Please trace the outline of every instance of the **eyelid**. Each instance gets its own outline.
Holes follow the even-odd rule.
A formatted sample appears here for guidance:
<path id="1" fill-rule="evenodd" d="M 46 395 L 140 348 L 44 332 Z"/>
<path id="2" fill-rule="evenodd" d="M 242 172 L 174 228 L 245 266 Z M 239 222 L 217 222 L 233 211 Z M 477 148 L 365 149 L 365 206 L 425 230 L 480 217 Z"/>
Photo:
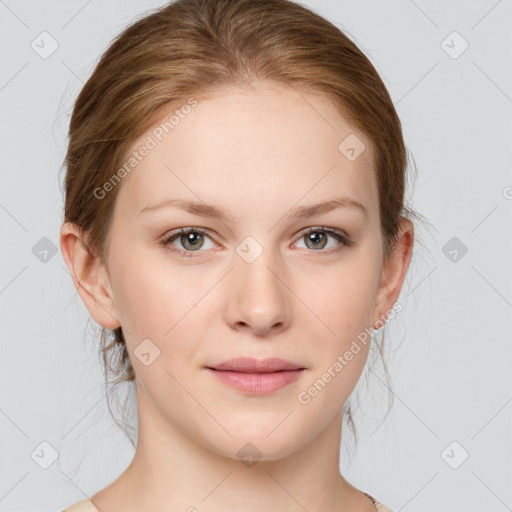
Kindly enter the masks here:
<path id="1" fill-rule="evenodd" d="M 295 237 L 300 238 L 311 232 L 317 232 L 315 231 L 324 232 L 328 234 L 336 234 L 342 237 L 347 241 L 350 242 L 351 240 L 348 234 L 344 231 L 338 228 L 331 227 L 325 226 L 312 226 L 314 227 L 309 227 L 302 230 Z"/>
<path id="2" fill-rule="evenodd" d="M 183 227 L 171 231 L 167 233 L 162 237 L 161 242 L 164 243 L 172 238 L 182 234 L 197 233 L 208 236 L 210 238 L 214 241 L 216 241 L 215 235 L 214 237 L 211 232 L 208 228 L 204 228 L 196 226 L 189 226 Z"/>
<path id="3" fill-rule="evenodd" d="M 180 235 L 192 233 L 198 233 L 206 236 L 211 239 L 215 243 L 217 243 L 215 239 L 211 234 L 210 230 L 206 228 L 199 227 L 193 226 L 189 226 L 185 227 L 182 227 L 167 233 L 159 242 L 161 246 L 170 251 L 187 257 L 196 257 L 195 253 L 206 252 L 201 250 L 195 251 L 185 251 L 171 245 L 172 238 L 178 238 Z"/>
<path id="4" fill-rule="evenodd" d="M 343 249 L 353 246 L 355 243 L 351 237 L 344 231 L 338 228 L 323 226 L 312 226 L 304 229 L 297 234 L 295 243 L 310 233 L 317 232 L 322 232 L 338 240 L 338 246 L 333 249 L 327 250 L 308 250 L 307 252 L 315 257 L 317 256 L 328 255 L 337 253 Z"/>

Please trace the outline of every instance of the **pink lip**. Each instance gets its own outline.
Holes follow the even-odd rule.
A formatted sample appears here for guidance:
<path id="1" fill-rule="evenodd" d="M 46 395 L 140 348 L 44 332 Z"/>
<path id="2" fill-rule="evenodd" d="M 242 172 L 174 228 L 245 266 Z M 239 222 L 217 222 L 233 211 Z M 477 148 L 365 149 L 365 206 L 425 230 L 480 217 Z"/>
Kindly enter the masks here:
<path id="1" fill-rule="evenodd" d="M 289 361 L 277 358 L 270 358 L 259 361 L 251 358 L 240 358 L 227 361 L 213 367 L 206 367 L 210 372 L 226 384 L 251 395 L 261 395 L 268 394 L 282 388 L 298 379 L 303 368 Z"/>

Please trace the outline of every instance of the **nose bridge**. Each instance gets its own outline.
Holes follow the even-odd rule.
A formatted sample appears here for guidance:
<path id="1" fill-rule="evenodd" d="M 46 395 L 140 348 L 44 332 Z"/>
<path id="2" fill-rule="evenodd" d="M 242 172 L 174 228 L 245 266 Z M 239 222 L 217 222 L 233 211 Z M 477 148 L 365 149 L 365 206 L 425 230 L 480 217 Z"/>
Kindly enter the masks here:
<path id="1" fill-rule="evenodd" d="M 282 280 L 283 276 L 281 262 L 273 249 L 264 249 L 262 245 L 252 237 L 248 237 L 237 246 L 234 267 L 230 273 L 230 277 L 227 309 L 228 321 L 233 327 L 243 325 L 261 334 L 277 326 L 284 327 L 289 323 L 291 314 L 288 291 Z"/>

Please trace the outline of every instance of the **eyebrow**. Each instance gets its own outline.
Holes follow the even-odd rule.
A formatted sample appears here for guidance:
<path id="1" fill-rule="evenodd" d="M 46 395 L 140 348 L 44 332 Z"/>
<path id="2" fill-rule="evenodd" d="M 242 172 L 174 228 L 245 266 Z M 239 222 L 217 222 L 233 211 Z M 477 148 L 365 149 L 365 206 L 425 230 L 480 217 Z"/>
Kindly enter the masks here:
<path id="1" fill-rule="evenodd" d="M 303 205 L 292 208 L 288 214 L 289 217 L 296 218 L 307 218 L 326 213 L 335 209 L 342 207 L 352 208 L 363 213 L 366 217 L 368 213 L 364 205 L 358 201 L 352 198 L 344 196 L 326 201 L 316 203 L 309 205 Z M 220 220 L 226 220 L 227 215 L 220 209 L 205 203 L 182 199 L 167 199 L 154 204 L 149 204 L 140 211 L 138 215 L 166 207 L 173 207 L 181 209 L 198 216 L 216 218 Z"/>

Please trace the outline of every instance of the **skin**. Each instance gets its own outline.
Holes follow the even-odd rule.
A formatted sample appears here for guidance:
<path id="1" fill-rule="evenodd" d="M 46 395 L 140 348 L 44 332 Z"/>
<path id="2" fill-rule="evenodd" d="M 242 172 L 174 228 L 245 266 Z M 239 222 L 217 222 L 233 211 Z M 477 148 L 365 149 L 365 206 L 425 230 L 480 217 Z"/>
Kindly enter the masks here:
<path id="1" fill-rule="evenodd" d="M 76 225 L 63 223 L 60 240 L 62 252 L 79 294 L 96 322 L 109 330 L 122 326 L 135 370 L 139 418 L 139 440 L 133 462 L 117 480 L 91 498 L 97 508 L 105 512 L 146 510 L 221 511 L 375 511 L 372 502 L 339 474 L 339 455 L 343 406 L 361 375 L 368 355 L 369 343 L 306 405 L 296 399 L 326 372 L 363 330 L 386 318 L 398 297 L 412 253 L 414 225 L 404 218 L 398 242 L 389 260 L 383 256 L 373 149 L 367 137 L 349 125 L 322 95 L 300 92 L 290 87 L 261 83 L 249 88 L 226 87 L 198 100 L 198 105 L 122 180 L 108 237 L 108 251 L 104 262 L 88 253 Z M 281 357 L 305 367 L 297 381 L 268 395 L 250 396 L 225 385 L 204 368 L 241 355 L 254 358 Z M 169 198 L 183 198 L 207 203 L 227 212 L 225 220 L 199 216 L 170 206 L 139 215 L 143 207 Z M 359 200 L 367 213 L 346 206 L 309 218 L 290 218 L 290 209 L 344 195 Z M 203 228 L 209 232 L 192 245 L 178 235 L 170 246 L 196 255 L 188 259 L 158 244 L 167 235 L 181 227 Z M 330 235 L 308 246 L 303 229 L 322 226 L 343 230 L 354 243 L 347 247 Z M 356 134 L 367 149 L 353 162 L 337 149 L 348 134 Z M 263 253 L 250 264 L 235 251 L 248 235 L 260 243 Z M 161 351 L 159 357 L 146 367 L 132 352 L 147 338 Z M 241 462 L 236 453 L 249 441 L 257 447 L 262 456 L 251 468 Z M 133 145 L 137 149 L 145 140 L 150 130 Z"/>

